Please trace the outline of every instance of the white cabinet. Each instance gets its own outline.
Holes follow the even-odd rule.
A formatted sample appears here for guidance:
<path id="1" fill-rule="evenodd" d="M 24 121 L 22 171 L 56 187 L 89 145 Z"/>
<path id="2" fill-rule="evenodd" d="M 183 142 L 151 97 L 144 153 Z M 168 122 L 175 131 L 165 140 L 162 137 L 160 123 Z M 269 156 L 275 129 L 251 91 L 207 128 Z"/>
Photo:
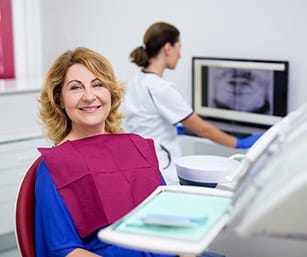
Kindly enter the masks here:
<path id="1" fill-rule="evenodd" d="M 0 125 L 0 142 L 15 140 L 40 135 L 42 134 L 42 128 L 39 123 L 38 116 L 38 109 L 39 105 L 37 99 L 39 94 L 38 90 L 30 90 L 32 91 L 27 91 L 7 93 L 2 93 L 0 90 L 0 116 L 1 120 Z"/>
<path id="2" fill-rule="evenodd" d="M 42 127 L 38 121 L 38 104 L 37 99 L 39 95 L 39 85 L 37 89 L 23 90 L 16 88 L 12 90 L 4 90 L 0 86 L 0 175 L 0 236 L 14 231 L 15 225 L 15 205 L 16 197 L 19 185 L 27 169 L 33 161 L 39 154 L 36 147 L 51 145 L 42 135 Z"/>
<path id="3" fill-rule="evenodd" d="M 0 143 L 0 210 L 0 235 L 14 231 L 15 207 L 16 197 L 19 185 L 27 169 L 39 154 L 37 150 L 36 150 L 38 146 L 43 146 L 48 145 L 45 139 L 41 138 L 33 138 L 22 141 L 2 144 Z"/>

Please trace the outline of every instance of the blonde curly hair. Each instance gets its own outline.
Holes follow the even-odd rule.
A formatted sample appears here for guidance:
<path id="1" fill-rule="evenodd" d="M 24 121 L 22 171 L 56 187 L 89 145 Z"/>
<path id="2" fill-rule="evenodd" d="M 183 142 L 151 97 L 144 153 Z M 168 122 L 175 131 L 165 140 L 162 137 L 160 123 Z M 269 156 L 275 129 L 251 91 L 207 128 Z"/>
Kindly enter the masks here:
<path id="1" fill-rule="evenodd" d="M 123 117 L 119 110 L 120 105 L 124 94 L 124 87 L 116 78 L 112 66 L 108 60 L 99 53 L 84 47 L 79 47 L 73 50 L 69 50 L 60 55 L 51 66 L 45 77 L 40 96 L 38 100 L 41 106 L 39 113 L 39 116 L 46 129 L 47 137 L 57 145 L 60 142 L 66 137 L 71 130 L 71 121 L 64 110 L 61 108 L 60 103 L 61 93 L 66 73 L 69 67 L 76 63 L 84 65 L 89 70 L 110 90 L 111 96 L 111 109 L 106 121 L 105 130 L 109 133 L 113 134 L 121 132 L 123 131 L 120 125 L 121 120 Z"/>

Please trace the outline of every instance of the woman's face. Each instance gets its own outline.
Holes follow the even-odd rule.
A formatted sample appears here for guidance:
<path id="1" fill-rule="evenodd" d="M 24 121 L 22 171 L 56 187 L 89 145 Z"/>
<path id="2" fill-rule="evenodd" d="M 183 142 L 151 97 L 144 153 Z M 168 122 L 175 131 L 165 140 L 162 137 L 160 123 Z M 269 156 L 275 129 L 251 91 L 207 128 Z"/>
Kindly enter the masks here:
<path id="1" fill-rule="evenodd" d="M 181 43 L 179 39 L 173 46 L 170 43 L 170 49 L 169 47 L 167 58 L 168 56 L 167 63 L 167 68 L 170 69 L 175 69 L 176 66 L 178 61 L 181 57 Z"/>
<path id="2" fill-rule="evenodd" d="M 61 94 L 61 107 L 64 108 L 72 123 L 72 133 L 82 133 L 82 131 L 95 131 L 95 133 L 105 133 L 105 122 L 111 110 L 111 93 L 94 74 L 81 64 L 74 64 L 67 70 Z"/>

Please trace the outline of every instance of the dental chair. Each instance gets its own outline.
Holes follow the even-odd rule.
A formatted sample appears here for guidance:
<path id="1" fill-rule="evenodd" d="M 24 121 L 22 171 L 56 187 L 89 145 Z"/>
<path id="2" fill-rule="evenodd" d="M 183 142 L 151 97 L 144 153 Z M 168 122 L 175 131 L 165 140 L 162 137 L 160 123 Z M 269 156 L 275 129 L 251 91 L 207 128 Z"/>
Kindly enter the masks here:
<path id="1" fill-rule="evenodd" d="M 41 161 L 41 157 L 38 157 L 32 164 L 28 169 L 23 178 L 21 183 L 19 189 L 17 196 L 15 214 L 15 228 L 17 243 L 17 245 L 22 257 L 35 257 L 34 232 L 34 223 L 35 201 L 35 193 L 34 189 L 35 187 L 35 183 L 36 171 Z"/>

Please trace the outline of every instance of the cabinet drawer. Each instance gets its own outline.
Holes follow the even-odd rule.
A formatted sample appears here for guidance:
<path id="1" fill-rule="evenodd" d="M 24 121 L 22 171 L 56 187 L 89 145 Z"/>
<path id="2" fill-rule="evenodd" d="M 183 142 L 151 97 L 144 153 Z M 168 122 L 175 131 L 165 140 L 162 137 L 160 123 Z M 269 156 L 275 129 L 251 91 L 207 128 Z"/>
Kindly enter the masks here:
<path id="1" fill-rule="evenodd" d="M 0 142 L 0 211 L 0 234 L 14 231 L 14 224 L 15 208 L 16 198 L 20 183 L 25 173 L 28 169 L 34 160 L 39 156 L 39 152 L 37 151 L 37 147 L 50 146 L 50 143 L 42 137 L 41 138 L 27 139 L 29 140 L 23 139 L 23 140 L 10 143 L 7 142 L 3 143 Z"/>

